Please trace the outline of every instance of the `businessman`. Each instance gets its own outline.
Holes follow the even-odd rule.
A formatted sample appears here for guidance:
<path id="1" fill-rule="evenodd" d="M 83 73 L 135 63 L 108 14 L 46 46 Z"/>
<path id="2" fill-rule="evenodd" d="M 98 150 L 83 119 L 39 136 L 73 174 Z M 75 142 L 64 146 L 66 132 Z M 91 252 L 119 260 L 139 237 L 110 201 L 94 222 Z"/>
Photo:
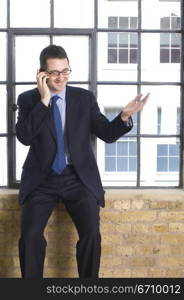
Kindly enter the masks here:
<path id="1" fill-rule="evenodd" d="M 59 200 L 63 202 L 76 227 L 78 234 L 78 239 L 76 247 L 76 255 L 79 278 L 98 278 L 101 252 L 101 242 L 99 213 L 100 207 L 104 207 L 104 192 L 101 182 L 97 165 L 91 146 L 91 135 L 93 134 L 107 143 L 112 143 L 129 131 L 133 127 L 131 115 L 143 109 L 148 98 L 148 94 L 142 99 L 142 94 L 137 95 L 134 99 L 124 107 L 121 113 L 110 122 L 100 111 L 94 95 L 90 91 L 80 88 L 67 86 L 68 79 L 71 71 L 67 54 L 61 46 L 51 45 L 42 50 L 40 57 L 40 69 L 37 73 L 37 88 L 25 92 L 19 95 L 17 104 L 19 109 L 16 131 L 17 138 L 21 143 L 30 147 L 27 157 L 24 163 L 21 177 L 19 197 L 22 211 L 21 218 L 21 236 L 19 240 L 19 254 L 22 278 L 42 278 L 43 276 L 46 241 L 43 234 L 46 225 L 54 207 Z"/>

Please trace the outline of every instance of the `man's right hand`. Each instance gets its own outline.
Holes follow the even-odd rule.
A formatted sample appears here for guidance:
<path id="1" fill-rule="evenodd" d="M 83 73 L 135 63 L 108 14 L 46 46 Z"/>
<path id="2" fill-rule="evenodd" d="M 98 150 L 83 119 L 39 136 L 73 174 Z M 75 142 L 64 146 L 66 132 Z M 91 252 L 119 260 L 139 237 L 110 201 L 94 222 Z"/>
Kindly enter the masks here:
<path id="1" fill-rule="evenodd" d="M 48 106 L 50 101 L 51 96 L 49 88 L 46 82 L 46 81 L 49 77 L 48 76 L 45 72 L 40 72 L 38 69 L 36 78 L 37 80 L 37 86 L 41 96 L 41 100 L 44 105 Z"/>

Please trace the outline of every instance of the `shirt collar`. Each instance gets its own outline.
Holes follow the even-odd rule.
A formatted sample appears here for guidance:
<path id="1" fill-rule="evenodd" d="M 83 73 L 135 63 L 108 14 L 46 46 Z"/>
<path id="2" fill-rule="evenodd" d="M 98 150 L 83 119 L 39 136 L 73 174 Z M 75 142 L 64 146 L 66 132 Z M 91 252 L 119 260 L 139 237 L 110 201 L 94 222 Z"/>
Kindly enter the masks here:
<path id="1" fill-rule="evenodd" d="M 60 93 L 56 94 L 51 92 L 51 97 L 55 96 L 53 95 L 58 95 L 61 99 L 65 100 L 66 90 L 66 85 L 65 87 Z"/>

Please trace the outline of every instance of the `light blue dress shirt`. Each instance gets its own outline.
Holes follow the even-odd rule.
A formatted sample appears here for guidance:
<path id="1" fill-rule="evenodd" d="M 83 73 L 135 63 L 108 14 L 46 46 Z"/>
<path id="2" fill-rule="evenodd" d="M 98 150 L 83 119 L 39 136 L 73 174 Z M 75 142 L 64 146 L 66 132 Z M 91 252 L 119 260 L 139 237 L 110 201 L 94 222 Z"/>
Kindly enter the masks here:
<path id="1" fill-rule="evenodd" d="M 57 94 L 60 98 L 57 100 L 56 104 L 58 107 L 60 112 L 62 123 L 62 130 L 64 135 L 65 147 L 65 152 L 66 164 L 69 164 L 69 160 L 70 160 L 68 151 L 66 135 L 65 131 L 66 115 L 66 87 L 59 93 L 57 93 Z M 51 97 L 54 97 L 52 96 L 56 95 L 55 93 L 51 93 Z M 50 103 L 52 106 L 52 99 Z"/>

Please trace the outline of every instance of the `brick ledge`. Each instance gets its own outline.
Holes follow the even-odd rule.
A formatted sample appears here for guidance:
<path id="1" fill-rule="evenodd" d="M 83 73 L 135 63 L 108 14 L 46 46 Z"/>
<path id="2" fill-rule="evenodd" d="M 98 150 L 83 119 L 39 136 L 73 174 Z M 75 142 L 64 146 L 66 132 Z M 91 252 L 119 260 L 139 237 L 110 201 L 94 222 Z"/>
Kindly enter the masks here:
<path id="1" fill-rule="evenodd" d="M 105 194 L 105 198 L 107 199 L 111 199 L 115 200 L 120 199 L 129 199 L 134 198 L 134 200 L 137 196 L 137 199 L 148 199 L 153 198 L 156 200 L 157 197 L 162 199 L 171 200 L 184 200 L 184 189 L 175 188 L 161 189 L 134 189 L 129 188 L 125 189 L 107 189 Z M 7 199 L 5 200 L 10 199 L 18 197 L 19 190 L 17 189 L 12 189 L 0 188 L 0 200 Z"/>

